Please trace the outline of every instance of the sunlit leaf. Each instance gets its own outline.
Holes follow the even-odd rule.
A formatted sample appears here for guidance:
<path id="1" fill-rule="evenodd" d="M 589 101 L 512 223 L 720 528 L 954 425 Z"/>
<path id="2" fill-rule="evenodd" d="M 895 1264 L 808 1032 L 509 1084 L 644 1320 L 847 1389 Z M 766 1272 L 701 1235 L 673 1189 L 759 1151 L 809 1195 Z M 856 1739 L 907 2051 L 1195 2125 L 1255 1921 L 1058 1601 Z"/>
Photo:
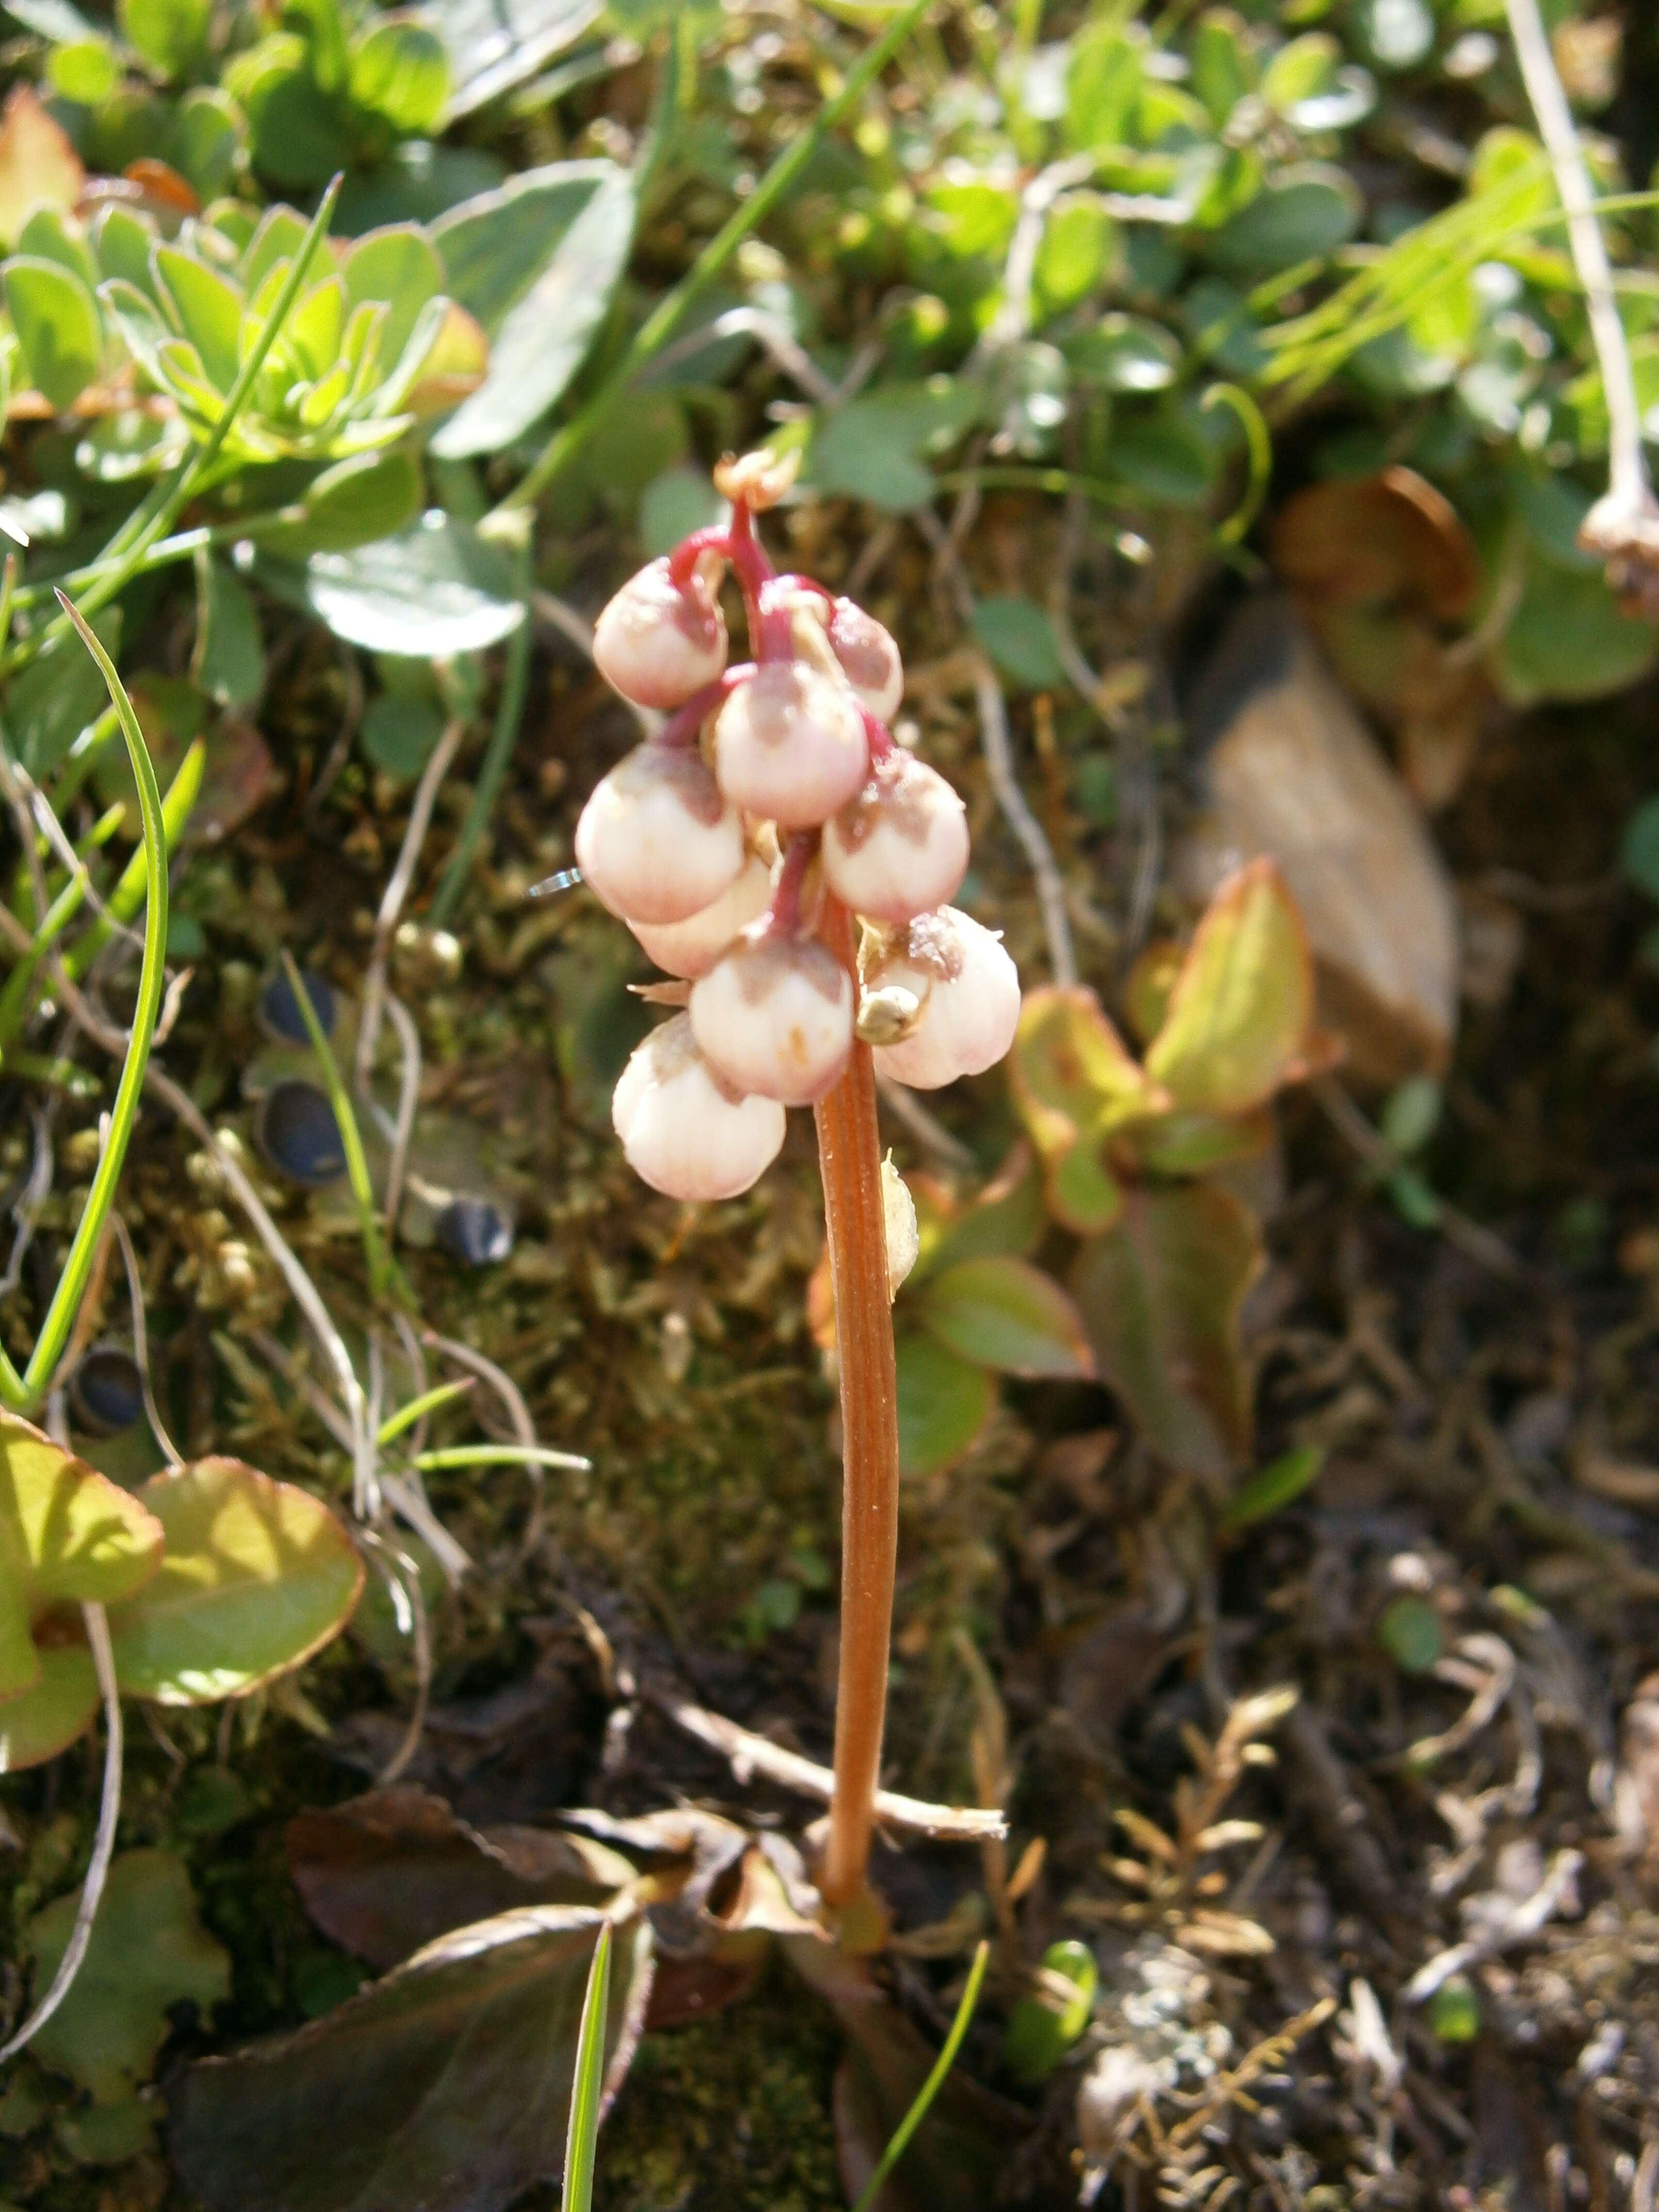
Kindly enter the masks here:
<path id="1" fill-rule="evenodd" d="M 434 31 L 405 15 L 388 15 L 372 23 L 353 41 L 349 63 L 348 89 L 354 106 L 377 116 L 400 136 L 416 136 L 432 131 L 444 112 L 449 92 L 449 68 L 445 46 Z"/>
<path id="2" fill-rule="evenodd" d="M 298 2033 L 189 2068 L 170 2088 L 171 2148 L 187 2184 L 212 2212 L 500 2212 L 535 2183 L 559 2179 L 582 2000 L 601 1917 L 588 1909 L 526 1908 L 454 1932 Z M 646 1923 L 619 1929 L 609 2009 L 607 2090 L 613 2096 L 631 2058 L 650 1985 L 651 1937 Z"/>
<path id="3" fill-rule="evenodd" d="M 62 208 L 72 208 L 78 199 L 86 177 L 82 163 L 61 125 L 48 112 L 32 86 L 26 82 L 13 85 L 0 118 L 0 246 L 11 246 L 32 210 L 43 202 Z"/>
<path id="4" fill-rule="evenodd" d="M 427 0 L 421 15 L 442 40 L 449 58 L 453 82 L 447 118 L 453 121 L 504 94 L 538 72 L 550 58 L 574 43 L 601 12 L 601 0 Z"/>
<path id="5" fill-rule="evenodd" d="M 901 1331 L 896 1343 L 898 1402 L 897 1412 L 901 1472 L 910 1476 L 939 1472 L 961 1456 L 976 1440 L 989 1417 L 995 1398 L 995 1385 L 990 1375 L 926 1334 Z"/>
<path id="6" fill-rule="evenodd" d="M 376 652 L 436 659 L 480 650 L 506 636 L 523 618 L 523 605 L 514 594 L 511 565 L 497 546 L 485 543 L 465 524 L 434 508 L 400 533 L 353 550 L 314 555 L 303 568 L 280 574 L 278 562 L 269 563 L 273 585 L 297 596 L 340 638 Z"/>
<path id="7" fill-rule="evenodd" d="M 16 1771 L 55 1757 L 83 1734 L 100 1705 L 100 1693 L 91 1655 L 83 1644 L 67 1643 L 38 1650 L 39 1672 L 31 1686 L 16 1694 L 0 1697 L 0 1773 Z"/>
<path id="8" fill-rule="evenodd" d="M 1107 1019 L 1095 994 L 1087 988 L 1048 986 L 1026 994 L 1010 1064 L 1015 1097 L 1023 1118 L 1045 1165 L 1051 1207 L 1063 1222 L 1083 1231 L 1105 1226 L 1116 1214 L 1120 1196 L 1095 1141 L 1115 1123 L 1156 1109 L 1163 1103 Z"/>
<path id="9" fill-rule="evenodd" d="M 214 1457 L 150 1480 L 139 1495 L 166 1531 L 166 1553 L 159 1571 L 138 1595 L 112 1610 L 109 1626 L 122 1690 L 169 1704 L 188 1704 L 241 1694 L 300 1662 L 338 1632 L 356 1603 L 364 1576 L 361 1559 L 331 1510 L 304 1490 L 274 1481 L 238 1461 Z"/>
<path id="10" fill-rule="evenodd" d="M 1052 1279 L 1027 1261 L 1010 1256 L 989 1255 L 959 1261 L 931 1278 L 916 1308 L 923 1326 L 946 1347 L 977 1365 L 1014 1375 L 1076 1378 L 1091 1375 L 1093 1364 L 1080 1320 L 1069 1297 Z"/>
<path id="11" fill-rule="evenodd" d="M 1085 1245 L 1073 1270 L 1073 1286 L 1103 1377 L 1121 1396 L 1155 1449 L 1174 1465 L 1200 1475 L 1227 1475 L 1248 1450 L 1250 1431 L 1249 1382 L 1238 1345 L 1238 1313 L 1243 1297 L 1261 1263 L 1260 1234 L 1251 1216 L 1230 1194 L 1206 1183 L 1127 1191 L 1118 1224 Z"/>
<path id="12" fill-rule="evenodd" d="M 170 1852 L 146 1848 L 121 1854 L 111 1864 L 87 1954 L 63 2004 L 33 2040 L 33 2054 L 44 2063 L 70 2075 L 101 2103 L 125 2099 L 149 2077 L 170 2030 L 168 2008 L 189 1999 L 205 2011 L 230 1995 L 230 1962 L 227 1952 L 201 1927 L 185 1863 Z M 80 1899 L 73 1892 L 48 1905 L 30 1923 L 27 1939 L 38 1989 L 45 1990 L 66 1947 Z"/>
<path id="13" fill-rule="evenodd" d="M 1314 1002 L 1313 968 L 1301 919 L 1275 866 L 1264 860 L 1251 862 L 1222 885 L 1207 908 L 1173 988 L 1164 1023 L 1146 1054 L 1146 1073 L 1179 1106 L 1202 1112 L 1235 1115 L 1264 1102 L 1296 1073 L 1308 1045 Z"/>
<path id="14" fill-rule="evenodd" d="M 22 350 L 24 375 L 57 411 L 69 408 L 96 374 L 102 349 L 96 302 L 82 279 L 56 261 L 19 256 L 7 261 L 4 269 L 5 302 Z"/>

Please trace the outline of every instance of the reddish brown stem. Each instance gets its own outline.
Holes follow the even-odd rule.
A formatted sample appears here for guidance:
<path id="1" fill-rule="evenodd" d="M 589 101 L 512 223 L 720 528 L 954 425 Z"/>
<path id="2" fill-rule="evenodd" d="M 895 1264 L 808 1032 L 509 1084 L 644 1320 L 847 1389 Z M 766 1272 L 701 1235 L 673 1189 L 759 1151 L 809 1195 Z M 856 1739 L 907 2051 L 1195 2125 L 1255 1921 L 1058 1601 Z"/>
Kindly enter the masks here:
<path id="1" fill-rule="evenodd" d="M 848 1070 L 836 1087 L 815 1109 L 836 1317 L 843 1439 L 843 1536 L 841 1632 L 834 1763 L 835 1787 L 819 1886 L 827 1904 L 841 1907 L 855 1904 L 865 1890 L 883 1736 L 896 1564 L 899 1486 L 895 1354 L 890 1313 L 874 1070 L 870 1047 L 857 1042 Z M 839 902 L 829 899 L 820 932 L 848 969 L 854 967 L 854 921 Z"/>

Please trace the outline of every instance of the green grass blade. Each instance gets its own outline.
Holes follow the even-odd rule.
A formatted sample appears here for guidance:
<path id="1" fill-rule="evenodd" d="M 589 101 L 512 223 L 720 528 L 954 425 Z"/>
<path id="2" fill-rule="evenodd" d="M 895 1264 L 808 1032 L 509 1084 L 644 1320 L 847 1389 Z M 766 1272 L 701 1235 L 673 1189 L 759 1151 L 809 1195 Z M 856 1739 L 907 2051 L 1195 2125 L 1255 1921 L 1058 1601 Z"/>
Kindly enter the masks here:
<path id="1" fill-rule="evenodd" d="M 147 861 L 143 848 L 133 854 L 106 902 L 108 918 L 101 915 L 65 957 L 64 966 L 72 981 L 81 981 L 112 934 L 114 925 L 131 921 L 145 897 Z M 170 860 L 185 826 L 201 787 L 205 767 L 205 742 L 198 738 L 189 747 L 162 801 L 162 825 L 166 853 Z"/>
<path id="2" fill-rule="evenodd" d="M 838 94 L 822 106 L 810 125 L 788 142 L 755 189 L 714 237 L 705 245 L 688 271 L 663 297 L 635 332 L 622 358 L 595 393 L 567 423 L 555 432 L 531 470 L 501 504 L 505 510 L 531 506 L 575 456 L 595 426 L 646 363 L 663 346 L 691 303 L 707 289 L 743 242 L 786 194 L 817 153 L 830 131 L 851 108 L 924 15 L 930 0 L 909 0 L 848 73 Z"/>
<path id="3" fill-rule="evenodd" d="M 556 1468 L 580 1472 L 591 1470 L 591 1459 L 538 1446 L 499 1444 L 477 1444 L 434 1449 L 415 1455 L 412 1465 L 423 1473 L 478 1465 L 520 1465 Z"/>
<path id="4" fill-rule="evenodd" d="M 386 1289 L 390 1278 L 389 1257 L 382 1236 L 361 1133 L 352 1106 L 327 1038 L 291 954 L 284 948 L 281 956 L 284 972 L 320 1067 L 329 1099 L 340 1130 L 349 1184 L 359 1221 L 370 1290 L 378 1298 Z"/>
<path id="5" fill-rule="evenodd" d="M 168 894 L 166 839 L 161 794 L 141 727 L 112 661 L 78 609 L 60 593 L 65 616 L 98 665 L 120 720 L 137 784 L 142 821 L 146 909 L 143 950 L 130 1040 L 110 1117 L 109 1133 L 75 1237 L 21 1382 L 31 1403 L 45 1394 L 70 1335 L 117 1188 L 140 1099 L 164 983 Z"/>
<path id="6" fill-rule="evenodd" d="M 982 1940 L 977 1948 L 961 2001 L 948 2035 L 932 2070 L 885 2149 L 881 2159 L 858 2199 L 853 2212 L 872 2212 L 882 2189 L 923 2119 L 953 2066 L 975 2008 L 989 1959 L 989 1943 Z"/>
<path id="7" fill-rule="evenodd" d="M 416 1425 L 425 1414 L 473 1390 L 477 1377 L 470 1377 L 434 1387 L 398 1409 L 383 1422 L 377 1434 L 377 1444 L 382 1448 Z"/>
<path id="8" fill-rule="evenodd" d="M 613 1927 L 608 1919 L 601 1927 L 591 1965 L 580 2027 L 574 2076 L 562 2203 L 564 2212 L 590 2212 L 596 2162 L 596 2148 L 604 2081 L 605 2030 L 609 2002 Z"/>

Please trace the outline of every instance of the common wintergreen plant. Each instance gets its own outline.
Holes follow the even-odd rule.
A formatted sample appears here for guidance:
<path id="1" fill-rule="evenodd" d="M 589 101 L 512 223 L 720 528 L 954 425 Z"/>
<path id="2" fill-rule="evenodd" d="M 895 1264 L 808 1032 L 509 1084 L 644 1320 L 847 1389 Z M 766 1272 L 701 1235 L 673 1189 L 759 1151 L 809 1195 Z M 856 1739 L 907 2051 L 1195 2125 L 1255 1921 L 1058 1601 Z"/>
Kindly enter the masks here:
<path id="1" fill-rule="evenodd" d="M 832 1906 L 854 1906 L 863 1894 L 884 1717 L 896 1547 L 898 1460 L 889 1239 L 875 1109 L 877 1062 L 931 1087 L 989 1066 L 1008 1049 L 1020 1008 L 1018 977 L 998 939 L 948 905 L 968 866 L 963 805 L 937 773 L 898 749 L 885 721 L 902 692 L 902 672 L 894 640 L 861 610 L 805 578 L 777 574 L 759 541 L 753 518 L 784 494 L 793 471 L 764 453 L 723 465 L 717 481 L 732 504 L 731 521 L 696 533 L 625 585 L 599 619 L 595 657 L 624 696 L 671 711 L 663 728 L 604 780 L 583 810 L 575 849 L 592 888 L 678 976 L 685 1005 L 634 1054 L 616 1089 L 612 1116 L 629 1161 L 653 1188 L 685 1200 L 728 1198 L 750 1187 L 781 1149 L 788 1105 L 815 1106 L 840 1364 L 845 1464 L 842 1616 L 834 1799 L 819 1884 Z M 731 666 L 715 586 L 728 565 L 743 595 L 753 660 Z"/>

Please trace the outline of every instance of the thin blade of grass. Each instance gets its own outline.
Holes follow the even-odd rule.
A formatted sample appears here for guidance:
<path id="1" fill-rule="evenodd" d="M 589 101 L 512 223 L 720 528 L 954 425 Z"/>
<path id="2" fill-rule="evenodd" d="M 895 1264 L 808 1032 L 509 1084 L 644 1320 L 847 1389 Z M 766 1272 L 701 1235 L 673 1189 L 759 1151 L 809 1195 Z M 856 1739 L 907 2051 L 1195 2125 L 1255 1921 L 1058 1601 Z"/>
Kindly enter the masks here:
<path id="1" fill-rule="evenodd" d="M 65 956 L 64 967 L 73 981 L 81 981 L 112 934 L 114 926 L 131 921 L 144 897 L 145 861 L 142 852 L 134 854 L 106 901 L 107 916 L 101 915 Z M 162 822 L 166 851 L 169 860 L 176 848 L 200 790 L 205 767 L 206 743 L 198 738 L 188 749 L 162 801 Z"/>
<path id="2" fill-rule="evenodd" d="M 281 957 L 286 978 L 318 1060 L 329 1099 L 340 1130 L 349 1182 L 359 1221 L 369 1287 L 377 1298 L 386 1291 L 390 1279 L 389 1259 L 382 1236 L 361 1133 L 352 1105 L 326 1036 L 292 956 L 284 947 Z"/>
<path id="3" fill-rule="evenodd" d="M 962 1998 L 950 2031 L 932 2070 L 889 2143 L 854 2208 L 854 2212 L 872 2212 L 883 2187 L 921 2123 L 953 2066 L 975 2008 L 989 1959 L 989 1941 L 981 1940 L 976 1949 Z"/>
<path id="4" fill-rule="evenodd" d="M 382 1423 L 377 1433 L 377 1443 L 381 1448 L 415 1425 L 424 1415 L 470 1392 L 476 1387 L 476 1378 L 469 1377 L 434 1387 L 401 1407 Z"/>
<path id="5" fill-rule="evenodd" d="M 422 1473 L 477 1465 L 520 1465 L 556 1468 L 581 1472 L 590 1471 L 592 1462 L 586 1457 L 538 1446 L 507 1444 L 479 1444 L 434 1449 L 416 1454 L 411 1464 Z"/>
<path id="6" fill-rule="evenodd" d="M 164 984 L 168 896 L 166 833 L 161 798 L 143 732 L 113 663 L 80 611 L 60 592 L 66 622 L 73 626 L 100 668 L 120 721 L 137 783 L 143 829 L 146 920 L 138 987 L 129 1043 L 110 1117 L 110 1129 L 82 1214 L 34 1349 L 21 1380 L 28 1403 L 45 1394 L 70 1333 L 113 1200 L 137 1111 Z"/>
<path id="7" fill-rule="evenodd" d="M 609 2002 L 613 1926 L 608 1919 L 601 1927 L 590 1969 L 579 2033 L 573 2086 L 562 2202 L 564 2212 L 590 2212 L 596 2164 L 596 2148 L 604 2081 L 605 2029 Z"/>

